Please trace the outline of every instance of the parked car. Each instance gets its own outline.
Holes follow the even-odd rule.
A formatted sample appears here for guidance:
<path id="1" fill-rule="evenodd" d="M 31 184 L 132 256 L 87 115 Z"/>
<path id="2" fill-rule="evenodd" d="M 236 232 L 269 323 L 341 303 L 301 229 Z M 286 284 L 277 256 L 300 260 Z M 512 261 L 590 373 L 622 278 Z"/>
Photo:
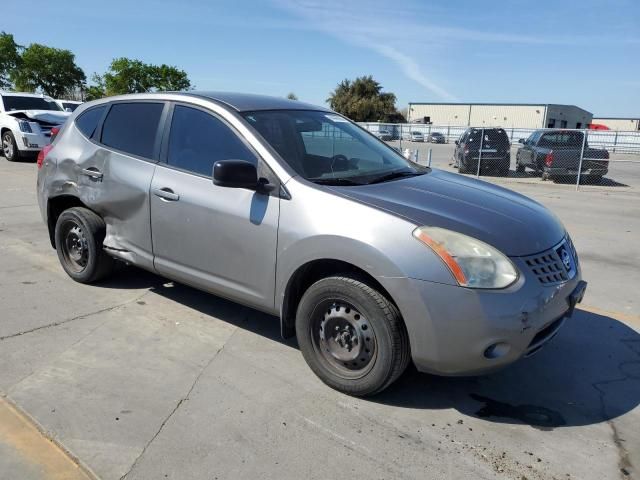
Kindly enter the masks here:
<path id="1" fill-rule="evenodd" d="M 371 395 L 384 389 L 399 377 L 411 359 L 420 371 L 446 375 L 467 375 L 491 372 L 539 350 L 556 334 L 586 291 L 576 253 L 564 225 L 542 205 L 510 190 L 410 162 L 348 119 L 325 108 L 280 98 L 238 94 L 188 92 L 139 94 L 107 98 L 81 105 L 42 156 L 37 178 L 37 202 L 64 271 L 77 282 L 94 283 L 109 275 L 116 259 L 280 317 L 282 336 L 296 336 L 303 356 L 320 379 L 333 388 L 352 395 Z"/>
<path id="2" fill-rule="evenodd" d="M 437 143 L 442 144 L 446 143 L 446 138 L 442 133 L 438 132 L 433 132 L 428 135 L 427 140 L 430 143 Z"/>
<path id="3" fill-rule="evenodd" d="M 510 142 L 505 130 L 501 128 L 479 128 L 473 127 L 467 129 L 455 143 L 454 158 L 454 163 L 459 169 L 459 173 L 476 173 L 480 162 L 480 174 L 492 172 L 502 176 L 508 175 L 510 164 Z"/>
<path id="4" fill-rule="evenodd" d="M 62 125 L 70 114 L 62 110 L 51 97 L 26 93 L 14 93 L 0 92 L 0 134 L 2 145 L 2 153 L 8 161 L 16 161 L 30 156 L 34 158 L 43 147 L 49 143 L 52 128 Z"/>
<path id="5" fill-rule="evenodd" d="M 390 141 L 393 139 L 393 135 L 390 130 L 383 129 L 379 129 L 375 134 L 375 136 L 381 140 L 386 141 Z"/>
<path id="6" fill-rule="evenodd" d="M 582 175 L 589 175 L 589 183 L 599 183 L 608 172 L 609 154 L 607 150 L 590 148 L 582 131 L 578 130 L 536 130 L 526 140 L 520 139 L 522 146 L 518 151 L 516 157 L 516 171 L 522 173 L 528 168 L 532 169 L 547 178 L 556 179 L 571 177 L 576 177 L 579 169 Z M 583 162 L 580 170 L 580 159 L 583 153 Z"/>
<path id="7" fill-rule="evenodd" d="M 411 131 L 403 134 L 403 138 L 409 141 L 414 142 L 424 142 L 424 135 L 422 132 L 416 131 Z"/>
<path id="8" fill-rule="evenodd" d="M 56 99 L 55 102 L 60 106 L 63 111 L 72 112 L 80 105 L 84 102 L 68 100 Z"/>

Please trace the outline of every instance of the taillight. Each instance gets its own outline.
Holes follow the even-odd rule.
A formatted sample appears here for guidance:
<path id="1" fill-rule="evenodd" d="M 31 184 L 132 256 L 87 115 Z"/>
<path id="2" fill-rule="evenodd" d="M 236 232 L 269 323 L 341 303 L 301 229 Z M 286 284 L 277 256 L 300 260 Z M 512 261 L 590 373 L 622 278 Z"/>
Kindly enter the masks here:
<path id="1" fill-rule="evenodd" d="M 59 133 L 60 129 L 59 127 L 52 127 L 50 131 L 50 142 L 52 143 L 57 135 Z"/>
<path id="2" fill-rule="evenodd" d="M 38 154 L 37 159 L 37 165 L 38 169 L 42 168 L 44 160 L 46 156 L 50 151 L 53 147 L 53 145 L 49 144 L 44 147 Z"/>
<path id="3" fill-rule="evenodd" d="M 547 167 L 551 167 L 553 163 L 554 159 L 553 151 L 550 151 L 545 157 L 545 164 Z"/>

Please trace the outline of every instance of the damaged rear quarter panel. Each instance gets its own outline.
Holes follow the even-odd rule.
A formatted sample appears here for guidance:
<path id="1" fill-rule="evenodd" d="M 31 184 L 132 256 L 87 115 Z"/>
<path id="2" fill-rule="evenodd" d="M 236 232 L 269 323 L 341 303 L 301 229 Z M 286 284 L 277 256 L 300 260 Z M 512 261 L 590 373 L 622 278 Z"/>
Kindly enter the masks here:
<path id="1" fill-rule="evenodd" d="M 110 150 L 90 141 L 78 133 L 71 135 L 66 135 L 55 151 L 64 153 L 64 157 L 57 157 L 56 185 L 52 185 L 51 191 L 55 191 L 57 195 L 74 195 L 103 218 L 106 224 L 105 248 L 109 249 L 111 254 L 125 260 L 134 262 L 144 268 L 153 268 L 150 223 L 149 188 L 155 167 L 155 163 L 133 157 Z M 103 174 L 102 179 L 95 179 L 82 172 L 87 169 L 97 170 Z M 75 129 L 75 125 L 68 126 Z"/>

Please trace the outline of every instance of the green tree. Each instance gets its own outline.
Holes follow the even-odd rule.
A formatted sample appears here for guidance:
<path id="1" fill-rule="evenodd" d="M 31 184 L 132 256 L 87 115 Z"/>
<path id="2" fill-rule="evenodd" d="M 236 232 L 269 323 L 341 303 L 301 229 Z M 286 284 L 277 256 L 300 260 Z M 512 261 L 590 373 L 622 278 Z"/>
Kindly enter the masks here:
<path id="1" fill-rule="evenodd" d="M 4 32 L 0 32 L 0 88 L 4 89 L 12 87 L 12 82 L 10 79 L 11 73 L 20 65 L 21 59 L 20 53 L 21 47 L 15 43 L 13 35 Z"/>
<path id="2" fill-rule="evenodd" d="M 291 92 L 287 94 L 286 98 L 292 100 L 298 100 L 298 98 L 296 94 L 292 92 Z"/>
<path id="3" fill-rule="evenodd" d="M 158 91 L 177 91 L 190 89 L 191 85 L 186 72 L 175 67 L 163 64 L 159 66 L 144 63 L 139 60 L 124 58 L 118 58 L 113 60 L 107 72 L 103 76 L 94 75 L 93 81 L 98 88 L 102 87 L 105 95 L 112 95 Z M 99 92 L 95 89 L 94 93 Z"/>
<path id="4" fill-rule="evenodd" d="M 10 75 L 16 90 L 27 91 L 34 91 L 39 90 L 48 95 L 55 98 L 63 97 L 67 92 L 83 85 L 86 79 L 84 72 L 75 64 L 75 55 L 70 51 L 33 43 L 23 50 L 18 67 L 13 70 Z"/>
<path id="5" fill-rule="evenodd" d="M 182 91 L 192 89 L 191 84 L 185 71 L 179 69 L 173 66 L 163 64 L 159 66 L 153 66 L 153 75 L 154 83 L 153 88 L 158 91 Z"/>
<path id="6" fill-rule="evenodd" d="M 355 121 L 383 121 L 388 118 L 397 118 L 397 112 L 395 107 L 396 97 L 393 93 L 386 93 L 382 92 L 382 86 L 370 76 L 357 77 L 354 81 L 346 79 L 339 83 L 327 100 L 332 109 L 346 116 Z"/>
<path id="7" fill-rule="evenodd" d="M 106 96 L 105 85 L 102 77 L 96 73 L 94 73 L 91 79 L 94 85 L 89 85 L 85 87 L 84 92 L 84 100 L 89 101 L 98 99 L 102 98 Z"/>

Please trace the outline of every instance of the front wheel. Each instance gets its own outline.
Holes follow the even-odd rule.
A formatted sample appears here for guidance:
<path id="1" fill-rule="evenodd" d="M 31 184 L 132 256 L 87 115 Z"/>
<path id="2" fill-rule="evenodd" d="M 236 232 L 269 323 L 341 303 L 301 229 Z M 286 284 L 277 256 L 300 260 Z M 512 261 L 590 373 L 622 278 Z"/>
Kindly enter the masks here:
<path id="1" fill-rule="evenodd" d="M 20 153 L 15 140 L 14 135 L 10 131 L 6 131 L 2 136 L 2 151 L 7 161 L 18 161 L 20 158 Z"/>
<path id="2" fill-rule="evenodd" d="M 73 207 L 63 212 L 57 220 L 55 230 L 55 244 L 59 260 L 66 273 L 74 280 L 81 283 L 93 283 L 107 276 L 113 270 L 114 260 L 103 251 L 103 243 L 106 229 L 104 221 L 95 213 L 88 209 L 80 207 Z"/>
<path id="3" fill-rule="evenodd" d="M 330 387 L 347 394 L 357 396 L 371 395 L 380 392 L 396 380 L 407 367 L 410 357 L 408 335 L 398 309 L 384 295 L 361 280 L 346 275 L 325 278 L 314 283 L 304 294 L 297 309 L 296 320 L 296 334 L 301 351 L 306 361 L 315 374 Z"/>

